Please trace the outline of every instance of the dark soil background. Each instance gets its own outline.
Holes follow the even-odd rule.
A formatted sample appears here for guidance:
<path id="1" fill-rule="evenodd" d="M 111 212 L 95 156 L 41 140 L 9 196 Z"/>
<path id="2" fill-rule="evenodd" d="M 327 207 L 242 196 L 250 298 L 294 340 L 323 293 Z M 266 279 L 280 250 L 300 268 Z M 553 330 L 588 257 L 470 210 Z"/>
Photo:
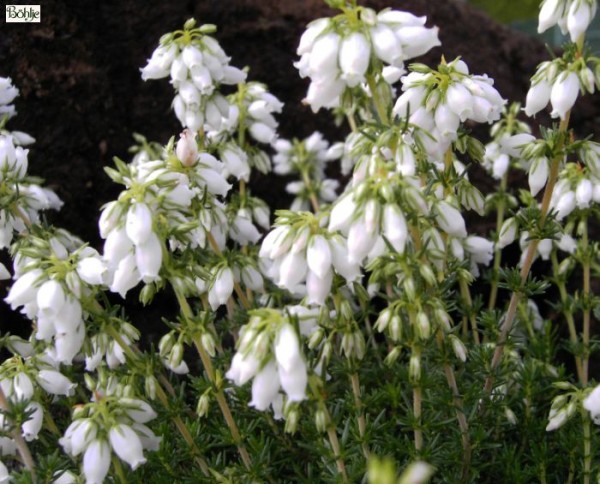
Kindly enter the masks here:
<path id="1" fill-rule="evenodd" d="M 332 141 L 340 139 L 344 131 L 337 130 L 326 112 L 316 116 L 300 102 L 305 95 L 307 83 L 299 77 L 292 64 L 300 35 L 309 21 L 333 13 L 321 0 L 292 1 L 272 0 L 182 0 L 178 1 L 110 0 L 102 1 L 42 0 L 41 24 L 6 24 L 0 18 L 0 76 L 9 76 L 22 93 L 16 102 L 18 116 L 9 122 L 9 128 L 28 132 L 37 139 L 30 152 L 30 173 L 44 178 L 66 204 L 51 221 L 68 229 L 101 249 L 97 228 L 97 219 L 101 205 L 117 196 L 119 188 L 104 174 L 103 167 L 111 164 L 113 155 L 128 160 L 127 148 L 133 143 L 131 133 L 138 132 L 162 144 L 181 130 L 170 108 L 173 92 L 167 80 L 142 82 L 139 72 L 163 33 L 181 28 L 186 19 L 194 16 L 199 23 L 215 23 L 219 29 L 215 36 L 232 59 L 234 66 L 250 66 L 249 79 L 267 83 L 273 93 L 285 102 L 280 131 L 283 137 L 305 137 L 317 128 Z M 538 63 L 548 57 L 545 47 L 535 39 L 495 23 L 485 15 L 459 0 L 378 0 L 361 2 L 377 10 L 390 7 L 428 16 L 428 25 L 438 25 L 443 46 L 432 50 L 422 61 L 435 66 L 443 53 L 447 60 L 461 55 L 474 73 L 486 73 L 496 80 L 496 86 L 502 95 L 510 100 L 524 100 L 530 77 Z M 580 134 L 594 133 L 599 127 L 598 102 L 587 96 L 575 112 L 572 124 Z M 275 208 L 284 206 L 283 185 L 258 179 L 251 189 Z M 0 313 L 4 321 L 15 316 Z M 132 316 L 136 319 L 137 308 L 132 307 Z"/>

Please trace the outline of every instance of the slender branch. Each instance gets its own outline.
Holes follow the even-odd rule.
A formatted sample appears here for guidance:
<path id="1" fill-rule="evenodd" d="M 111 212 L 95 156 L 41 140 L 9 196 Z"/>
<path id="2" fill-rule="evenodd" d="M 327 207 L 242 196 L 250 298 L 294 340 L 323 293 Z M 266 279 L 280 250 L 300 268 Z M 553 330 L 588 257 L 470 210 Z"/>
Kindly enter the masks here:
<path id="1" fill-rule="evenodd" d="M 463 302 L 469 310 L 468 318 L 471 324 L 471 328 L 473 335 L 474 342 L 478 345 L 480 344 L 480 339 L 477 326 L 477 321 L 475 313 L 472 310 L 473 304 L 471 294 L 468 286 L 465 280 L 461 277 L 459 277 L 459 283 L 460 291 Z"/>
<path id="2" fill-rule="evenodd" d="M 488 309 L 495 309 L 498 292 L 499 272 L 501 264 L 502 254 L 502 249 L 495 247 L 490 294 L 489 298 Z M 508 174 L 508 169 L 502 178 L 500 186 L 500 192 L 502 196 L 498 203 L 496 223 L 496 243 L 498 242 L 502 226 L 504 222 L 504 218 L 506 206 L 506 201 L 505 194 L 507 186 Z"/>
<path id="3" fill-rule="evenodd" d="M 217 383 L 216 374 L 211 360 L 202 343 L 198 337 L 194 337 L 193 342 L 200 357 L 209 380 L 215 388 L 215 397 L 221 410 L 238 450 L 244 464 L 247 469 L 251 469 L 251 459 L 244 445 L 236 423 L 224 395 L 223 390 L 217 387 Z M 180 307 L 181 313 L 188 322 L 193 318 L 193 313 L 186 299 L 174 285 L 173 287 L 176 297 Z"/>
<path id="4" fill-rule="evenodd" d="M 31 475 L 33 482 L 36 482 L 35 463 L 29 448 L 21 433 L 21 429 L 16 425 L 11 431 L 11 436 L 14 440 L 19 454 L 24 465 Z M 0 409 L 7 411 L 10 409 L 10 405 L 1 387 L 0 388 Z"/>
<path id="5" fill-rule="evenodd" d="M 354 399 L 356 409 L 358 416 L 357 418 L 358 422 L 359 433 L 361 440 L 361 445 L 364 457 L 368 460 L 370 453 L 368 447 L 365 441 L 366 426 L 366 422 L 364 412 L 363 413 L 364 408 L 361 400 L 361 396 L 359 376 L 357 372 L 353 372 L 351 376 L 351 383 Z"/>
<path id="6" fill-rule="evenodd" d="M 584 453 L 583 457 L 584 459 L 584 463 L 583 480 L 584 484 L 590 484 L 591 475 L 592 455 L 591 429 L 591 425 L 589 413 L 584 409 L 582 407 L 581 411 L 582 415 L 583 437 L 584 437 L 583 441 Z"/>
<path id="7" fill-rule="evenodd" d="M 471 463 L 471 448 L 468 423 L 464 411 L 462 399 L 458 387 L 453 367 L 444 358 L 444 372 L 449 386 L 452 392 L 456 415 L 460 430 L 463 449 L 462 476 L 460 481 L 468 483 Z M 436 337 L 440 350 L 444 351 L 445 332 L 438 330 Z"/>
<path id="8" fill-rule="evenodd" d="M 521 291 L 527 279 L 539 244 L 539 240 L 532 240 L 528 247 L 526 255 L 520 274 L 521 278 L 521 282 L 519 290 L 512 293 L 508 309 L 497 340 L 495 349 L 490 367 L 490 375 L 486 378 L 484 386 L 484 392 L 489 395 L 492 389 L 494 380 L 494 373 L 501 360 L 506 342 L 514 321 L 518 305 L 521 295 Z M 544 226 L 548 213 L 551 199 L 557 180 L 560 163 L 563 157 L 561 152 L 551 160 L 550 172 L 543 196 L 540 212 L 540 227 Z M 570 112 L 568 112 L 564 119 L 560 122 L 559 131 L 566 132 L 568 125 Z"/>
<path id="9" fill-rule="evenodd" d="M 577 346 L 579 339 L 577 334 L 575 321 L 572 312 L 566 306 L 568 299 L 568 294 L 565 283 L 559 273 L 559 267 L 556 250 L 552 250 L 551 259 L 553 268 L 553 272 L 555 283 L 559 291 L 563 308 L 563 315 L 567 323 L 570 341 L 574 348 Z M 581 357 L 576 354 L 574 355 L 577 374 L 579 381 L 583 381 L 583 366 Z"/>
<path id="10" fill-rule="evenodd" d="M 584 220 L 582 224 L 583 228 L 581 241 L 583 258 L 582 262 L 583 274 L 583 292 L 582 296 L 583 300 L 583 332 L 582 336 L 583 348 L 583 362 L 582 383 L 585 387 L 588 383 L 589 373 L 590 333 L 591 314 L 589 301 L 590 297 L 591 270 L 589 256 L 589 246 L 587 220 Z"/>
<path id="11" fill-rule="evenodd" d="M 329 424 L 327 428 L 327 432 L 328 436 L 334 455 L 336 465 L 344 483 L 348 482 L 348 478 L 345 466 L 345 463 L 341 455 L 341 447 L 337 435 L 336 430 L 334 425 Z M 328 411 L 325 406 L 323 406 L 327 414 L 327 418 L 329 422 L 331 422 L 331 418 Z"/>

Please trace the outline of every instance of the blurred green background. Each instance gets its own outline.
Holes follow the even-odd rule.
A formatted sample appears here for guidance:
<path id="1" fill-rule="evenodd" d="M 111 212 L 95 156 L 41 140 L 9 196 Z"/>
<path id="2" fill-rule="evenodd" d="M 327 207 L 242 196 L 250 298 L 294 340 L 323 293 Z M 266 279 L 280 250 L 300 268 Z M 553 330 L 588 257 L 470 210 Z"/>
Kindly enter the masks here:
<path id="1" fill-rule="evenodd" d="M 542 0 L 467 0 L 468 2 L 484 11 L 499 22 L 511 25 L 515 29 L 526 32 L 533 36 L 538 36 L 537 31 L 537 17 L 539 6 Z M 596 54 L 600 53 L 600 15 L 597 14 L 588 31 L 586 38 L 594 53 Z M 557 26 L 540 36 L 545 42 L 552 46 L 560 46 L 565 42 L 566 38 L 561 33 Z"/>

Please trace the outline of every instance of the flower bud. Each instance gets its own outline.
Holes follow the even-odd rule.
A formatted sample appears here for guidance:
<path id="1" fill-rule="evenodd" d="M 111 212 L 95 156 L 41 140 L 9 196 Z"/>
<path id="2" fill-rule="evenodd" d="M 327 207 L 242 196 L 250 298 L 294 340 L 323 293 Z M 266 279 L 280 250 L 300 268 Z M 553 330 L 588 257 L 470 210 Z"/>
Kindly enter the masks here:
<path id="1" fill-rule="evenodd" d="M 176 155 L 183 165 L 190 167 L 197 163 L 198 155 L 198 149 L 195 137 L 195 133 L 192 133 L 189 129 L 185 129 L 180 135 L 180 138 L 176 147 Z"/>
<path id="2" fill-rule="evenodd" d="M 207 415 L 209 410 L 210 404 L 210 398 L 208 394 L 204 393 L 199 399 L 196 408 L 196 414 L 201 418 Z"/>
<path id="3" fill-rule="evenodd" d="M 416 384 L 420 381 L 421 377 L 421 358 L 419 353 L 413 353 L 410 358 L 409 363 L 409 379 L 412 384 Z"/>
<path id="4" fill-rule="evenodd" d="M 400 346 L 395 346 L 388 354 L 384 360 L 384 363 L 389 366 L 391 366 L 397 361 L 401 354 L 402 350 Z"/>
<path id="5" fill-rule="evenodd" d="M 417 321 L 416 332 L 418 336 L 421 340 L 425 340 L 429 338 L 431 334 L 431 325 L 428 317 L 426 313 L 420 310 L 417 315 Z"/>
<path id="6" fill-rule="evenodd" d="M 458 359 L 459 359 L 463 362 L 465 362 L 467 358 L 467 349 L 463 342 L 459 338 L 452 334 L 447 336 L 452 346 L 453 351 Z"/>
<path id="7" fill-rule="evenodd" d="M 501 249 L 511 244 L 515 240 L 517 233 L 518 225 L 517 220 L 513 217 L 512 217 L 505 220 L 500 230 L 497 247 Z"/>
<path id="8" fill-rule="evenodd" d="M 588 208 L 592 200 L 593 192 L 593 186 L 592 182 L 588 179 L 583 179 L 578 183 L 575 194 L 577 206 L 580 208 Z"/>
<path id="9" fill-rule="evenodd" d="M 327 414 L 322 408 L 318 408 L 315 413 L 315 425 L 317 429 L 317 431 L 321 432 L 325 432 L 327 429 L 328 423 Z"/>
<path id="10" fill-rule="evenodd" d="M 549 83 L 546 79 L 543 79 L 532 85 L 528 91 L 524 110 L 527 116 L 533 116 L 546 107 L 550 99 L 551 91 L 551 87 Z"/>

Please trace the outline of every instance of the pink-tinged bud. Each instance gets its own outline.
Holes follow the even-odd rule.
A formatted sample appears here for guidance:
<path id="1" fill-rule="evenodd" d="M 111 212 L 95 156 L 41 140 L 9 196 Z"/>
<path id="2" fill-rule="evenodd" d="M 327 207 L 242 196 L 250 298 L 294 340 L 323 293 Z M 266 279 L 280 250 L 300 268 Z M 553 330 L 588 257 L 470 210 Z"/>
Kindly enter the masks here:
<path id="1" fill-rule="evenodd" d="M 572 42 L 577 42 L 587 29 L 589 26 L 596 12 L 596 1 L 593 1 L 593 9 L 588 1 L 583 0 L 581 1 L 573 1 L 571 4 L 567 14 L 567 28 Z"/>
<path id="2" fill-rule="evenodd" d="M 71 382 L 68 378 L 58 371 L 52 370 L 42 370 L 38 372 L 37 381 L 44 390 L 49 393 L 55 395 L 61 395 L 70 396 L 74 394 L 74 390 L 77 385 Z"/>
<path id="3" fill-rule="evenodd" d="M 443 231 L 450 235 L 462 238 L 467 237 L 466 225 L 463 217 L 459 210 L 454 207 L 447 202 L 441 201 L 436 207 L 436 220 Z"/>
<path id="4" fill-rule="evenodd" d="M 323 278 L 330 272 L 332 259 L 330 247 L 328 241 L 321 235 L 315 235 L 310 240 L 308 245 L 306 257 L 308 265 L 311 271 L 315 273 L 319 278 Z"/>
<path id="5" fill-rule="evenodd" d="M 339 53 L 339 62 L 342 73 L 342 78 L 349 87 L 354 87 L 365 80 L 365 74 L 368 68 L 370 59 L 370 47 L 369 43 L 363 34 L 358 32 L 353 32 L 342 40 Z"/>
<path id="6" fill-rule="evenodd" d="M 86 484 L 102 484 L 108 472 L 110 465 L 110 460 L 111 454 L 109 444 L 104 440 L 96 439 L 90 443 L 85 452 L 83 459 L 83 470 L 86 480 Z"/>
<path id="7" fill-rule="evenodd" d="M 152 232 L 152 215 L 148 206 L 144 203 L 133 203 L 130 207 L 127 214 L 125 228 L 127 235 L 134 245 L 138 245 L 146 241 Z"/>
<path id="8" fill-rule="evenodd" d="M 306 399 L 306 387 L 308 382 L 308 378 L 306 364 L 301 357 L 294 366 L 287 372 L 282 366 L 278 366 L 278 372 L 281 385 L 288 397 L 288 400 L 294 402 L 298 402 Z"/>
<path id="9" fill-rule="evenodd" d="M 110 429 L 109 434 L 109 438 L 112 449 L 119 458 L 127 463 L 133 471 L 146 462 L 146 460 L 143 455 L 143 448 L 139 437 L 131 427 L 123 424 L 120 424 Z"/>
<path id="10" fill-rule="evenodd" d="M 271 360 L 254 378 L 252 386 L 252 399 L 249 404 L 251 406 L 260 411 L 266 410 L 278 394 L 280 388 L 280 384 L 276 364 Z"/>
<path id="11" fill-rule="evenodd" d="M 592 182 L 588 179 L 582 179 L 579 183 L 576 189 L 576 201 L 578 208 L 588 208 L 592 200 L 593 194 L 593 186 Z"/>
<path id="12" fill-rule="evenodd" d="M 552 104 L 553 109 L 551 113 L 552 117 L 560 117 L 561 119 L 565 119 L 566 114 L 574 105 L 580 90 L 580 85 L 578 77 L 575 72 L 562 72 L 552 86 L 550 99 Z"/>
<path id="13" fill-rule="evenodd" d="M 195 133 L 185 128 L 181 135 L 176 147 L 176 155 L 183 165 L 189 167 L 196 164 L 198 157 L 198 150 Z"/>
<path id="14" fill-rule="evenodd" d="M 539 192 L 545 185 L 547 180 L 549 171 L 548 160 L 545 158 L 536 158 L 532 163 L 529 172 L 529 183 L 530 189 L 532 196 L 536 196 Z"/>
<path id="15" fill-rule="evenodd" d="M 540 9 L 539 16 L 538 33 L 543 33 L 548 29 L 556 24 L 563 14 L 563 8 L 561 0 L 544 0 L 544 1 Z"/>

